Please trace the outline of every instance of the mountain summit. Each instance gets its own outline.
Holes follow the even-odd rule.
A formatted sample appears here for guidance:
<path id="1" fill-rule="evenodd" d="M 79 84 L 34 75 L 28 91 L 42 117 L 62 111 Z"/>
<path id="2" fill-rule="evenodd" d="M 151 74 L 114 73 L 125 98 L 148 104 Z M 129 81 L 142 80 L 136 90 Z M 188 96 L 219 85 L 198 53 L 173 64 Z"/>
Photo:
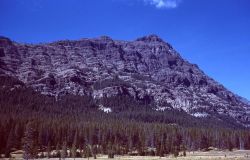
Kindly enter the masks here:
<path id="1" fill-rule="evenodd" d="M 137 41 L 152 42 L 164 42 L 161 38 L 156 35 L 152 34 L 152 35 L 145 36 L 137 39 Z"/>
<path id="2" fill-rule="evenodd" d="M 104 97 L 127 96 L 147 104 L 152 104 L 152 109 L 161 112 L 175 109 L 183 111 L 195 117 L 208 117 L 220 120 L 230 119 L 243 126 L 249 126 L 250 107 L 247 101 L 231 92 L 201 71 L 197 65 L 190 63 L 182 58 L 178 52 L 174 50 L 172 46 L 164 41 L 156 35 L 150 35 L 130 41 L 113 40 L 107 36 L 103 36 L 99 38 L 75 40 L 66 40 L 43 44 L 22 44 L 14 42 L 5 37 L 0 37 L 0 78 L 11 77 L 17 79 L 27 86 L 42 94 L 56 97 L 58 101 L 63 96 L 68 94 L 79 95 L 88 95 L 98 100 Z M 101 106 L 104 108 L 108 106 Z M 110 112 L 110 109 L 106 109 Z"/>

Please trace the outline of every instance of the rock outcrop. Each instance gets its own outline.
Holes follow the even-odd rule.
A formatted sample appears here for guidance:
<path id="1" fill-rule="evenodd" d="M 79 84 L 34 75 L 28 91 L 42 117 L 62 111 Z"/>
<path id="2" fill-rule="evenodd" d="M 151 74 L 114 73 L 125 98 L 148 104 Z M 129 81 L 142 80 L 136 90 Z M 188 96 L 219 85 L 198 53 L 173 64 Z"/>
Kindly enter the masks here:
<path id="1" fill-rule="evenodd" d="M 90 95 L 97 99 L 120 95 L 127 95 L 146 103 L 154 103 L 155 110 L 162 111 L 169 109 L 176 109 L 183 110 L 192 115 L 198 117 L 203 117 L 213 115 L 218 118 L 221 114 L 231 117 L 241 124 L 246 126 L 250 125 L 249 117 L 250 115 L 250 107 L 249 102 L 231 92 L 211 78 L 204 74 L 197 65 L 189 63 L 185 60 L 175 51 L 171 45 L 165 42 L 156 35 L 150 35 L 138 39 L 134 41 L 117 41 L 105 36 L 99 38 L 89 39 L 83 39 L 74 41 L 70 40 L 59 41 L 51 43 L 39 44 L 22 44 L 14 42 L 5 37 L 0 37 L 0 76 L 10 76 L 18 79 L 26 85 L 31 87 L 41 93 L 59 98 L 63 95 L 69 94 L 82 95 Z"/>

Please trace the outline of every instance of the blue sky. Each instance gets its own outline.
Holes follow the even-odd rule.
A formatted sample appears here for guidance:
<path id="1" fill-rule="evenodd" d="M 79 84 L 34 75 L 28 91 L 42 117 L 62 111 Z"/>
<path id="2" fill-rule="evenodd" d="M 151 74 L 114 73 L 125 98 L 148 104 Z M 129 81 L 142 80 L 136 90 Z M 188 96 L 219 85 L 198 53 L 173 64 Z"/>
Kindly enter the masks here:
<path id="1" fill-rule="evenodd" d="M 18 42 L 26 42 L 30 43 L 47 42 L 63 39 L 79 39 L 85 37 L 97 37 L 103 35 L 111 36 L 114 39 L 133 40 L 138 37 L 150 34 L 156 34 L 166 41 L 172 44 L 177 51 L 186 59 L 193 63 L 197 63 L 204 72 L 225 86 L 230 90 L 250 100 L 250 0 L 0 0 L 0 34 L 8 37 Z"/>

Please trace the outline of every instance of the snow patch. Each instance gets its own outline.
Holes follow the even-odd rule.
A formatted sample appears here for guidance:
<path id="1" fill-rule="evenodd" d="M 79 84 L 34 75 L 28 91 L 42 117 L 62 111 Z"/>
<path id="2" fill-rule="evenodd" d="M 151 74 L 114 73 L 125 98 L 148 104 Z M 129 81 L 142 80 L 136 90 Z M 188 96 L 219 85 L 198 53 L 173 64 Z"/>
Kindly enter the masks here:
<path id="1" fill-rule="evenodd" d="M 203 118 L 208 116 L 208 114 L 203 112 L 204 113 L 198 112 L 196 113 L 192 113 L 191 115 L 195 117 Z"/>
<path id="2" fill-rule="evenodd" d="M 102 112 L 108 113 L 112 112 L 112 109 L 108 107 L 104 107 L 103 105 L 99 105 L 99 108 L 97 109 L 104 111 Z"/>
<path id="3" fill-rule="evenodd" d="M 166 107 L 156 106 L 158 107 L 154 109 L 157 111 L 164 111 L 168 109 L 168 107 Z"/>

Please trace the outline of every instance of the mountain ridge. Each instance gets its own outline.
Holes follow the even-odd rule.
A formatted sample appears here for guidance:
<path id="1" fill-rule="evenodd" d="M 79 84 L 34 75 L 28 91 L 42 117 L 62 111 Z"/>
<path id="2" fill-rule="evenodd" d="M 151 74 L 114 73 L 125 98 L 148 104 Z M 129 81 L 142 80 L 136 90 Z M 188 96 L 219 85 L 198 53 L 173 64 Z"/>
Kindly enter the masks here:
<path id="1" fill-rule="evenodd" d="M 110 37 L 104 36 L 97 38 L 86 38 L 78 40 L 65 40 L 39 44 L 22 44 L 12 41 L 8 38 L 4 37 L 0 37 L 0 74 L 14 77 L 21 81 L 26 85 L 31 87 L 38 92 L 47 95 L 54 96 L 59 99 L 66 94 L 83 95 L 87 95 L 91 96 L 95 99 L 120 95 L 126 95 L 143 102 L 154 104 L 156 110 L 163 112 L 169 109 L 175 109 L 182 110 L 195 117 L 205 117 L 209 115 L 216 118 L 222 115 L 232 118 L 238 123 L 245 126 L 249 126 L 250 107 L 246 100 L 228 90 L 222 85 L 205 74 L 198 66 L 187 61 L 168 43 L 164 41 L 157 35 L 149 35 L 137 39 L 133 41 L 112 40 Z"/>

